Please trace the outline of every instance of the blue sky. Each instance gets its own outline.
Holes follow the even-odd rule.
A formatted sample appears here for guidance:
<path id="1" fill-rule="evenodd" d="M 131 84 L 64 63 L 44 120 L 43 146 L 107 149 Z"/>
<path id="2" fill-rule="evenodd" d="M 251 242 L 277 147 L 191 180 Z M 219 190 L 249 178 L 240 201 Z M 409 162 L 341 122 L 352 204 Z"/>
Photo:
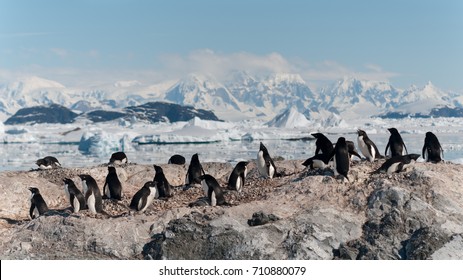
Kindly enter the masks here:
<path id="1" fill-rule="evenodd" d="M 357 0 L 351 1 L 253 0 L 213 1 L 209 0 L 183 1 L 178 0 L 162 1 L 104 1 L 0 0 L 0 75 L 5 79 L 26 74 L 31 74 L 59 81 L 67 85 L 135 79 L 150 83 L 177 78 L 191 72 L 209 72 L 220 77 L 235 69 L 253 72 L 285 72 L 298 73 L 311 85 L 321 85 L 346 76 L 389 81 L 396 87 L 405 88 L 412 84 L 421 86 L 430 81 L 442 89 L 463 92 L 463 1 L 457 0 L 427 1 L 369 1 Z"/>

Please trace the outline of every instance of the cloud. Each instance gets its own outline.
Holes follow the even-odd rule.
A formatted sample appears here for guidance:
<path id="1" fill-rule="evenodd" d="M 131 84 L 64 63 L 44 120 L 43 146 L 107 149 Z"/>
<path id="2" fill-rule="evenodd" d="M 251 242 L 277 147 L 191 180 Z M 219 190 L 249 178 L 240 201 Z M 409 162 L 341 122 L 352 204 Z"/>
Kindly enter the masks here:
<path id="1" fill-rule="evenodd" d="M 53 48 L 51 49 L 50 49 L 52 53 L 61 58 L 64 58 L 68 56 L 69 54 L 67 50 L 60 48 Z"/>
<path id="2" fill-rule="evenodd" d="M 263 73 L 292 72 L 295 70 L 289 61 L 281 55 L 277 53 L 272 53 L 264 55 L 257 55 L 245 52 L 240 52 L 227 54 L 217 53 L 209 49 L 204 49 L 191 52 L 185 56 L 174 54 L 163 55 L 160 59 L 162 66 L 167 72 L 178 75 L 178 74 L 185 75 L 193 72 L 206 73 L 214 75 L 219 79 L 225 78 L 231 71 L 242 70 L 258 74 Z"/>
<path id="3" fill-rule="evenodd" d="M 215 52 L 209 49 L 204 49 L 191 52 L 186 55 L 172 54 L 165 55 L 160 58 L 162 71 L 169 75 L 183 76 L 193 72 L 205 73 L 210 74 L 216 77 L 220 80 L 225 79 L 230 72 L 238 70 L 246 71 L 252 74 L 287 73 L 295 73 L 300 74 L 305 81 L 312 85 L 323 84 L 344 78 L 348 76 L 363 79 L 381 81 L 389 81 L 389 79 L 400 75 L 397 73 L 385 71 L 378 65 L 372 64 L 366 64 L 360 69 L 355 69 L 341 64 L 335 61 L 328 60 L 315 63 L 310 63 L 306 60 L 299 58 L 294 58 L 288 59 L 278 53 L 274 52 L 267 54 L 261 55 L 244 52 L 229 53 L 227 54 Z"/>

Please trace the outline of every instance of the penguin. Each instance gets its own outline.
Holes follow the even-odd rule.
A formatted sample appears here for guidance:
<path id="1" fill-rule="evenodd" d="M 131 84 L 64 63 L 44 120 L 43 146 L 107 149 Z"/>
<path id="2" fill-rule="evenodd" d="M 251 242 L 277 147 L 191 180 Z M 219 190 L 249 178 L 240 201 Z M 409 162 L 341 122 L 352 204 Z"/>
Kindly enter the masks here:
<path id="1" fill-rule="evenodd" d="M 422 149 L 422 156 L 426 161 L 427 162 L 437 163 L 441 161 L 442 161 L 443 154 L 443 150 L 438 139 L 436 135 L 431 132 L 427 132 L 425 136 L 424 145 Z"/>
<path id="2" fill-rule="evenodd" d="M 245 180 L 247 173 L 247 165 L 250 163 L 245 161 L 241 161 L 237 163 L 232 172 L 230 175 L 228 182 L 228 188 L 232 190 L 237 190 L 235 191 L 241 192 L 245 184 Z"/>
<path id="3" fill-rule="evenodd" d="M 109 161 L 110 164 L 120 165 L 128 163 L 128 159 L 125 153 L 123 152 L 116 152 L 112 154 Z"/>
<path id="4" fill-rule="evenodd" d="M 351 157 L 355 156 L 359 158 L 360 160 L 361 158 L 361 157 L 358 153 L 356 149 L 355 145 L 353 141 L 350 141 L 346 140 L 346 142 L 348 149 L 349 156 Z"/>
<path id="5" fill-rule="evenodd" d="M 32 194 L 30 199 L 31 203 L 29 214 L 32 219 L 36 218 L 42 215 L 48 211 L 49 211 L 48 207 L 41 194 L 40 193 L 39 189 L 34 187 L 30 187 L 29 189 L 31 193 Z"/>
<path id="6" fill-rule="evenodd" d="M 321 154 L 316 154 L 312 157 L 309 158 L 302 163 L 305 167 L 309 167 L 311 169 L 319 168 L 322 169 L 329 167 L 330 164 L 329 163 L 331 158 L 329 154 L 319 153 Z"/>
<path id="7" fill-rule="evenodd" d="M 227 205 L 227 204 L 224 198 L 223 191 L 216 179 L 212 176 L 208 174 L 205 174 L 201 176 L 201 184 L 206 195 L 209 203 L 212 207 L 213 206 Z"/>
<path id="8" fill-rule="evenodd" d="M 274 163 L 271 157 L 268 152 L 267 148 L 264 146 L 262 142 L 260 142 L 260 146 L 259 151 L 257 155 L 257 165 L 260 175 L 265 178 L 273 178 L 278 175 L 277 174 L 276 168 Z"/>
<path id="9" fill-rule="evenodd" d="M 40 169 L 50 169 L 57 168 L 61 167 L 61 165 L 57 159 L 55 157 L 51 156 L 47 156 L 45 157 L 36 161 L 36 165 L 38 165 Z"/>
<path id="10" fill-rule="evenodd" d="M 334 157 L 333 164 L 334 162 L 334 174 L 336 178 L 339 175 L 341 175 L 349 181 L 348 174 L 350 161 L 349 160 L 350 156 L 349 155 L 348 147 L 346 141 L 344 137 L 339 137 L 337 141 L 333 151 L 330 157 Z"/>
<path id="11" fill-rule="evenodd" d="M 141 189 L 136 192 L 132 199 L 129 207 L 134 210 L 140 212 L 144 212 L 152 203 L 154 199 L 159 197 L 159 191 L 158 193 L 157 183 L 152 181 L 147 181 Z"/>
<path id="12" fill-rule="evenodd" d="M 405 170 L 416 162 L 416 160 L 421 156 L 418 154 L 409 154 L 405 155 L 398 155 L 388 159 L 375 171 L 371 174 L 385 173 L 389 174 L 393 173 L 397 173 Z"/>
<path id="13" fill-rule="evenodd" d="M 188 169 L 185 180 L 185 185 L 188 186 L 194 184 L 201 184 L 201 180 L 200 178 L 203 173 L 204 175 L 204 171 L 199 160 L 198 154 L 197 153 L 192 156 Z"/>
<path id="14" fill-rule="evenodd" d="M 70 202 L 73 212 L 76 213 L 87 208 L 86 206 L 85 199 L 81 191 L 76 187 L 75 183 L 70 179 L 66 178 L 62 181 L 64 181 L 64 187 L 66 195 L 66 196 Z"/>
<path id="15" fill-rule="evenodd" d="M 358 134 L 357 141 L 359 148 L 361 152 L 369 162 L 373 162 L 376 158 L 381 158 L 381 156 L 377 147 L 373 141 L 369 138 L 366 132 L 360 129 L 359 128 L 357 132 Z"/>
<path id="16" fill-rule="evenodd" d="M 333 149 L 333 144 L 324 134 L 320 133 L 314 133 L 310 135 L 314 136 L 317 139 L 315 145 L 316 143 L 316 147 L 315 154 L 321 153 L 330 154 L 331 154 L 334 148 Z"/>
<path id="17" fill-rule="evenodd" d="M 164 174 L 162 167 L 155 165 L 153 165 L 155 170 L 155 175 L 153 181 L 157 183 L 157 187 L 159 194 L 159 198 L 168 198 L 173 196 L 172 189 L 172 188 Z"/>
<path id="18" fill-rule="evenodd" d="M 83 189 L 84 193 L 85 201 L 89 210 L 93 213 L 95 214 L 100 213 L 102 213 L 103 209 L 101 192 L 100 191 L 96 181 L 95 180 L 92 176 L 85 174 L 81 174 L 77 176 L 79 176 L 82 182 Z"/>
<path id="19" fill-rule="evenodd" d="M 103 198 L 106 198 L 118 200 L 122 200 L 122 185 L 118 177 L 115 167 L 110 165 L 109 167 L 108 165 L 108 172 L 103 189 Z"/>
<path id="20" fill-rule="evenodd" d="M 171 164 L 184 165 L 186 162 L 185 158 L 182 155 L 176 154 L 172 156 L 171 156 L 169 160 L 168 159 L 168 164 Z"/>
<path id="21" fill-rule="evenodd" d="M 385 150 L 385 155 L 387 155 L 388 148 L 390 151 L 390 156 L 393 157 L 399 155 L 403 155 L 408 154 L 408 152 L 402 138 L 400 134 L 396 128 L 390 128 L 388 129 L 391 134 Z"/>

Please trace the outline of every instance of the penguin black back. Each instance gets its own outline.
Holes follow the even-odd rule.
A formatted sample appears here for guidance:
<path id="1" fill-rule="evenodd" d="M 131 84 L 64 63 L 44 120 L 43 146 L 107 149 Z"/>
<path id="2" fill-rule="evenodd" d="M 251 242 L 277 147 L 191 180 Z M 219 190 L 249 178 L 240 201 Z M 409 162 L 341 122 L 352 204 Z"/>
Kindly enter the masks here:
<path id="1" fill-rule="evenodd" d="M 419 154 L 408 154 L 406 155 L 398 155 L 390 158 L 385 161 L 376 171 L 372 172 L 372 174 L 385 173 L 391 174 L 392 173 L 397 173 L 405 170 L 417 160 L 420 156 Z"/>
<path id="2" fill-rule="evenodd" d="M 29 189 L 31 193 L 31 204 L 29 212 L 31 218 L 33 219 L 45 213 L 49 210 L 47 205 L 45 201 L 40 193 L 39 189 L 34 187 L 29 188 Z"/>
<path id="3" fill-rule="evenodd" d="M 186 162 L 185 158 L 182 155 L 176 154 L 172 156 L 171 156 L 169 160 L 168 159 L 168 164 L 173 164 L 182 165 L 186 163 Z"/>
<path id="4" fill-rule="evenodd" d="M 102 213 L 103 209 L 102 200 L 102 196 L 97 183 L 95 179 L 91 176 L 87 174 L 81 174 L 79 175 L 78 175 L 81 179 L 84 192 L 84 197 L 88 208 L 91 212 L 95 214 L 98 213 Z"/>
<path id="5" fill-rule="evenodd" d="M 333 152 L 333 144 L 324 134 L 320 133 L 313 133 L 312 136 L 313 136 L 317 139 L 315 145 L 316 143 L 316 147 L 315 154 L 321 153 L 330 154 Z"/>
<path id="6" fill-rule="evenodd" d="M 394 156 L 407 154 L 408 152 L 405 145 L 403 140 L 400 134 L 396 128 L 389 128 L 390 135 L 389 140 L 386 146 L 385 153 L 386 156 L 389 148 L 390 152 L 391 157 L 395 157 Z"/>
<path id="7" fill-rule="evenodd" d="M 38 165 L 40 169 L 49 169 L 61 167 L 61 165 L 57 159 L 58 158 L 56 158 L 52 156 L 47 156 L 43 158 L 36 161 L 36 165 Z"/>
<path id="8" fill-rule="evenodd" d="M 171 197 L 173 196 L 172 189 L 172 188 L 164 174 L 162 167 L 161 167 L 157 165 L 153 165 L 155 170 L 155 175 L 153 181 L 156 182 L 158 189 L 160 198 L 166 198 Z"/>
<path id="9" fill-rule="evenodd" d="M 223 190 L 222 189 L 216 179 L 212 176 L 208 174 L 201 175 L 201 179 L 203 187 L 207 192 L 207 197 L 209 202 L 211 206 L 221 205 L 225 205 L 227 204 L 224 198 Z"/>
<path id="10" fill-rule="evenodd" d="M 344 137 L 339 137 L 336 143 L 334 150 L 332 154 L 334 157 L 334 166 L 335 176 L 340 175 L 344 177 L 348 180 L 349 180 L 348 175 L 350 162 L 349 157 L 350 159 L 349 153 L 348 146 Z"/>
<path id="11" fill-rule="evenodd" d="M 109 161 L 110 164 L 115 164 L 119 165 L 127 163 L 128 161 L 127 155 L 123 152 L 116 152 L 112 154 Z"/>
<path id="12" fill-rule="evenodd" d="M 87 208 L 86 205 L 85 199 L 82 193 L 77 187 L 74 182 L 74 181 L 68 178 L 66 178 L 62 181 L 64 181 L 64 186 L 65 192 L 67 197 L 70 202 L 73 212 L 76 213 Z"/>
<path id="13" fill-rule="evenodd" d="M 116 169 L 114 166 L 108 166 L 108 172 L 103 189 L 103 198 L 108 198 L 118 200 L 122 200 L 122 185 L 118 177 Z"/>
<path id="14" fill-rule="evenodd" d="M 142 212 L 146 210 L 153 201 L 159 195 L 156 182 L 151 181 L 147 181 L 144 185 L 140 190 L 138 190 L 132 198 L 130 205 L 130 208 L 136 211 Z"/>
<path id="15" fill-rule="evenodd" d="M 422 150 L 422 155 L 424 159 L 428 162 L 437 163 L 441 161 L 442 161 L 443 150 L 439 141 L 436 135 L 431 132 L 427 132 L 425 136 L 424 144 Z"/>
<path id="16" fill-rule="evenodd" d="M 247 174 L 247 166 L 249 162 L 241 161 L 237 163 L 232 172 L 230 175 L 228 182 L 228 188 L 232 190 L 237 190 L 235 191 L 241 192 L 242 189 L 245 184 L 245 178 Z"/>
<path id="17" fill-rule="evenodd" d="M 201 180 L 200 178 L 201 176 L 204 172 L 200 162 L 198 154 L 197 153 L 192 156 L 190 163 L 186 176 L 186 185 L 197 184 L 201 184 Z"/>

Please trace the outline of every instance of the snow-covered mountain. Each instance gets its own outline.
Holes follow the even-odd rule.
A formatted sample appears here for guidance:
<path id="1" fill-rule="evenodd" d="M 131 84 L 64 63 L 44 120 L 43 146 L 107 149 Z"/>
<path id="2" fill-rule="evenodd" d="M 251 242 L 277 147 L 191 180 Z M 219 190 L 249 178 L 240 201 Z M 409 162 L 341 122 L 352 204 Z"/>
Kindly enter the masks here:
<path id="1" fill-rule="evenodd" d="M 111 84 L 81 88 L 71 88 L 57 82 L 37 77 L 28 77 L 0 85 L 0 120 L 4 120 L 22 108 L 44 105 L 59 104 L 80 113 L 99 109 L 108 110 L 140 105 L 149 102 L 166 101 L 212 111 L 222 120 L 238 120 L 259 118 L 268 121 L 291 108 L 311 119 L 325 119 L 329 116 L 336 119 L 344 119 L 361 118 L 382 115 L 392 112 L 403 115 L 412 114 L 428 115 L 435 108 L 463 108 L 463 94 L 445 92 L 430 83 L 422 87 L 413 86 L 405 90 L 398 89 L 386 82 L 370 81 L 348 78 L 337 81 L 327 87 L 313 91 L 299 74 L 280 73 L 263 76 L 258 76 L 242 71 L 238 71 L 231 74 L 226 81 L 218 81 L 213 75 L 191 74 L 179 80 L 172 80 L 154 84 L 147 84 L 135 80 L 117 81 Z"/>

